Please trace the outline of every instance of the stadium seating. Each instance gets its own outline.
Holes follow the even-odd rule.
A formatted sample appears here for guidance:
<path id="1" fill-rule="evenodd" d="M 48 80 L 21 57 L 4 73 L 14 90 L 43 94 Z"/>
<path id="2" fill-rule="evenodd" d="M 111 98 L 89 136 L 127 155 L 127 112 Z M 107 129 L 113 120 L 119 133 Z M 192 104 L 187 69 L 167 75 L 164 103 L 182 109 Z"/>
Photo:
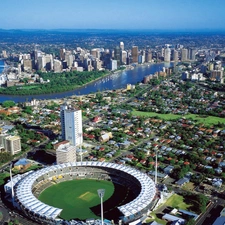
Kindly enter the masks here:
<path id="1" fill-rule="evenodd" d="M 88 162 L 82 162 L 61 164 L 48 167 L 37 171 L 23 178 L 15 188 L 15 200 L 20 206 L 24 213 L 40 222 L 44 222 L 48 224 L 54 224 L 62 210 L 45 204 L 41 202 L 37 199 L 40 193 L 54 183 L 57 183 L 73 179 L 91 179 L 112 180 L 112 182 L 122 185 L 132 190 L 136 197 L 134 200 L 124 205 L 117 207 L 124 216 L 125 220 L 130 221 L 139 217 L 146 211 L 151 204 L 156 192 L 155 186 L 151 178 L 150 178 L 145 174 L 133 168 L 122 165 L 105 162 Z"/>

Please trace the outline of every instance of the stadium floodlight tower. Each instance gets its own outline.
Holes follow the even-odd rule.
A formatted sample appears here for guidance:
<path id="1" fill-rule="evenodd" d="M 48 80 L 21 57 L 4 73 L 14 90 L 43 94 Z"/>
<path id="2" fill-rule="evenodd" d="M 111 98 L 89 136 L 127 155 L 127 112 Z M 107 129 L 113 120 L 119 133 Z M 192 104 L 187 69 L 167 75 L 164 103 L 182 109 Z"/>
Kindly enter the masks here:
<path id="1" fill-rule="evenodd" d="M 80 158 L 81 163 L 83 160 L 83 153 L 82 149 L 80 149 L 81 151 L 79 152 Z"/>
<path id="2" fill-rule="evenodd" d="M 14 194 L 14 185 L 12 177 L 12 164 L 10 164 L 10 175 L 11 185 L 11 189 L 12 201 L 13 207 L 15 207 Z"/>
<path id="3" fill-rule="evenodd" d="M 105 189 L 98 189 L 97 191 L 99 196 L 101 200 L 101 225 L 104 225 L 103 220 L 103 198 L 105 193 Z"/>
<path id="4" fill-rule="evenodd" d="M 155 186 L 157 186 L 157 176 L 158 176 L 157 171 L 158 167 L 157 169 L 158 165 L 158 157 L 157 153 L 158 155 L 158 151 L 159 150 L 155 149 Z"/>

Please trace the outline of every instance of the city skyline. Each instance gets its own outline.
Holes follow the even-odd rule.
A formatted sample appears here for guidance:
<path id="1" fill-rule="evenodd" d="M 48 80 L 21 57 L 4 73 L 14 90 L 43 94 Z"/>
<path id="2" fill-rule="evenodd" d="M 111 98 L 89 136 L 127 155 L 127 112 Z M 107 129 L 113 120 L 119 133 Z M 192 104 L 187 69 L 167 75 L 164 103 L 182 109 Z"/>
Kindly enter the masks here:
<path id="1" fill-rule="evenodd" d="M 100 0 L 96 1 L 83 1 L 79 0 L 75 1 L 70 0 L 58 1 L 49 0 L 42 2 L 34 0 L 29 5 L 27 0 L 15 1 L 17 0 L 8 0 L 1 3 L 2 11 L 0 17 L 0 29 L 139 29 L 176 30 L 180 29 L 185 30 L 196 30 L 200 29 L 217 30 L 224 30 L 225 26 L 223 22 L 225 18 L 223 11 L 225 4 L 224 0 L 201 0 L 197 1 L 191 0 L 186 1 L 170 0 L 161 0 L 157 1 L 145 0 L 141 1 L 141 5 L 138 1 L 132 0 L 117 1 L 119 0 L 109 1 Z"/>

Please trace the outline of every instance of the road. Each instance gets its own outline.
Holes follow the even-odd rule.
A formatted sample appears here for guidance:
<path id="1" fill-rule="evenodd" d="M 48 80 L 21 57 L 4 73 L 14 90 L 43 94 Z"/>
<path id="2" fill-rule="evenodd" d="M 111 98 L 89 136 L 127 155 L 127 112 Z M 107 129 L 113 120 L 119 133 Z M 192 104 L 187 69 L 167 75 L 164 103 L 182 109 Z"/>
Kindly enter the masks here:
<path id="1" fill-rule="evenodd" d="M 225 201 L 223 199 L 217 198 L 211 198 L 213 199 L 211 203 L 204 214 L 200 216 L 200 218 L 196 221 L 196 225 L 212 225 L 217 218 L 218 217 L 220 216 L 220 213 L 224 207 Z"/>

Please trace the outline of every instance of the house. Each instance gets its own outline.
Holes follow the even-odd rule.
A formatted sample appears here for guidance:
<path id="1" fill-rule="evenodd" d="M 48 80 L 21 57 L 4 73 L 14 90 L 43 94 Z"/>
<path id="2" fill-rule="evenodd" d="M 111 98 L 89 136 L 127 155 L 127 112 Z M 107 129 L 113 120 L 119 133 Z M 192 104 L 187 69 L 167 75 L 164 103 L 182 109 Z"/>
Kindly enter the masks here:
<path id="1" fill-rule="evenodd" d="M 190 181 L 190 179 L 186 177 L 179 179 L 176 183 L 177 185 L 182 186 Z"/>
<path id="2" fill-rule="evenodd" d="M 131 129 L 129 128 L 133 127 L 133 124 L 131 123 L 129 123 L 125 125 L 126 130 L 127 129 Z"/>
<path id="3" fill-rule="evenodd" d="M 188 216 L 192 218 L 196 221 L 198 219 L 199 215 L 196 214 L 186 210 L 180 209 L 178 211 L 183 214 Z"/>
<path id="4" fill-rule="evenodd" d="M 220 216 L 222 217 L 218 217 L 214 222 L 213 225 L 224 225 L 225 223 L 225 217 L 224 216 Z"/>
<path id="5" fill-rule="evenodd" d="M 18 107 L 12 107 L 8 109 L 8 112 L 11 113 L 16 113 L 20 112 L 21 109 Z"/>
<path id="6" fill-rule="evenodd" d="M 166 174 L 157 172 L 157 177 L 160 178 L 165 179 L 169 176 Z M 150 171 L 149 170 L 148 175 L 155 176 L 155 171 Z"/>
<path id="7" fill-rule="evenodd" d="M 103 119 L 101 117 L 97 116 L 93 118 L 92 122 L 97 123 L 101 121 Z"/>
<path id="8" fill-rule="evenodd" d="M 119 143 L 120 147 L 127 148 L 130 146 L 131 142 L 127 141 L 122 142 L 124 143 Z"/>
<path id="9" fill-rule="evenodd" d="M 220 188 L 222 185 L 222 179 L 218 178 L 213 178 L 212 182 L 212 186 Z"/>
<path id="10" fill-rule="evenodd" d="M 107 142 L 108 141 L 113 137 L 111 132 L 107 132 L 109 133 L 106 133 L 100 136 L 99 139 L 100 142 Z"/>
<path id="11" fill-rule="evenodd" d="M 168 166 L 163 169 L 165 170 L 163 170 L 165 174 L 170 174 L 174 168 L 174 166 L 168 165 Z"/>
<path id="12" fill-rule="evenodd" d="M 150 225 L 163 225 L 159 223 L 155 221 L 154 220 L 151 224 L 150 222 Z"/>
<path id="13" fill-rule="evenodd" d="M 160 129 L 164 129 L 168 126 L 165 124 L 163 125 L 162 125 L 158 128 Z"/>
<path id="14" fill-rule="evenodd" d="M 19 170 L 25 170 L 31 166 L 31 162 L 25 158 L 23 158 L 19 160 L 14 164 L 14 169 Z"/>
<path id="15" fill-rule="evenodd" d="M 173 222 L 172 224 L 177 224 L 175 223 L 174 222 L 178 222 L 179 221 L 178 225 L 179 224 L 180 225 L 180 224 L 184 224 L 185 222 L 186 221 L 182 218 L 168 214 L 164 214 L 166 215 L 163 215 L 162 219 L 166 220 L 170 222 Z"/>

